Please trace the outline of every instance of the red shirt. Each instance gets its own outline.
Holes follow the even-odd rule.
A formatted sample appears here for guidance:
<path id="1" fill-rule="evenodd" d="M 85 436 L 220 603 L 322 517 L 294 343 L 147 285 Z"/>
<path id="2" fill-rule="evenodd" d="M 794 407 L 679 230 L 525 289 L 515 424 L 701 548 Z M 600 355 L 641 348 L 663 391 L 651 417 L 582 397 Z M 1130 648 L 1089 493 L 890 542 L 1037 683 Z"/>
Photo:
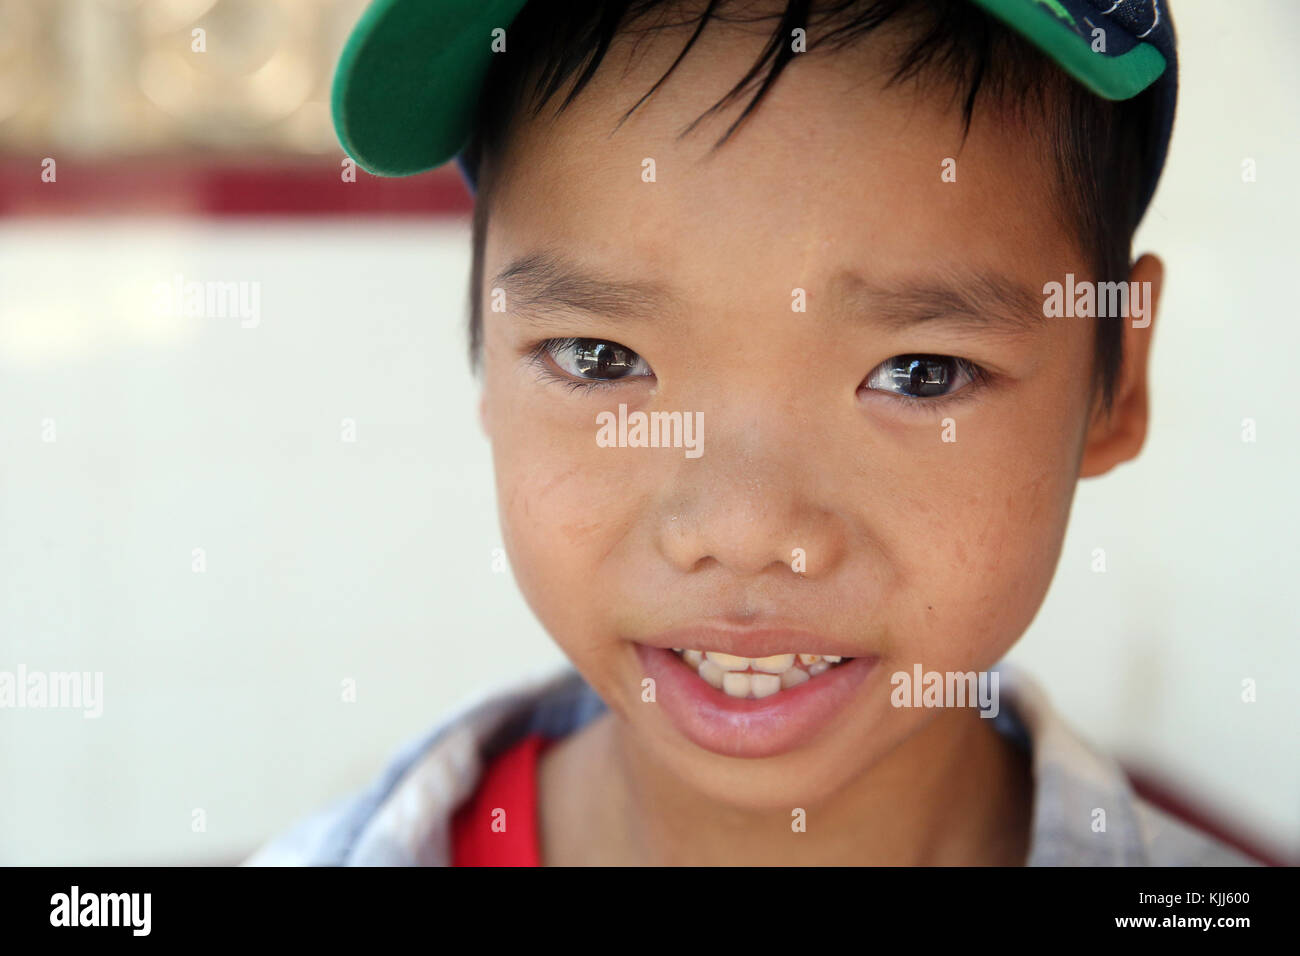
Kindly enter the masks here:
<path id="1" fill-rule="evenodd" d="M 537 823 L 537 765 L 539 756 L 553 741 L 538 734 L 531 734 L 498 756 L 486 769 L 474 794 L 454 813 L 451 826 L 453 866 L 541 866 L 540 842 Z"/>

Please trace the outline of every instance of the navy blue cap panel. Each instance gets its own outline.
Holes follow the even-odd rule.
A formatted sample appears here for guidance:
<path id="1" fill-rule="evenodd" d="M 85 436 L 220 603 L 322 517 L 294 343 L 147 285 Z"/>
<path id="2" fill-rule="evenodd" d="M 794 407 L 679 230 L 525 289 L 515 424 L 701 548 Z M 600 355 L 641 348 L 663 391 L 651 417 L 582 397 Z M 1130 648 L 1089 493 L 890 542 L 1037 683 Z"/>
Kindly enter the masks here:
<path id="1" fill-rule="evenodd" d="M 456 162 L 467 188 L 471 195 L 475 195 L 477 187 L 476 173 L 471 167 L 463 150 L 461 153 L 456 156 Z"/>

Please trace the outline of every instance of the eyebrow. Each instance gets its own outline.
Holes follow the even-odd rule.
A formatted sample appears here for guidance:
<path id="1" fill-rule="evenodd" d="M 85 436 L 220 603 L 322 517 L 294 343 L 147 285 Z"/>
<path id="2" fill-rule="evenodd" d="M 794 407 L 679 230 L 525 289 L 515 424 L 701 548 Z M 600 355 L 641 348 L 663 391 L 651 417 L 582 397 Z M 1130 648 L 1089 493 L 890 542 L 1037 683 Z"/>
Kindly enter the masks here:
<path id="1" fill-rule="evenodd" d="M 1024 285 L 996 272 L 949 269 L 934 275 L 884 281 L 867 279 L 847 269 L 836 273 L 826 290 L 828 299 L 844 308 L 843 315 L 856 324 L 869 324 L 895 334 L 932 323 L 952 332 L 1007 334 L 1017 336 L 1032 333 L 1045 325 L 1042 297 Z M 555 252 L 539 251 L 517 257 L 495 275 L 491 287 L 505 289 L 510 312 L 519 314 L 535 324 L 546 324 L 550 315 L 590 314 L 617 321 L 638 322 L 653 321 L 681 308 L 681 299 L 664 283 L 619 279 L 592 270 Z"/>
<path id="2" fill-rule="evenodd" d="M 589 313 L 616 320 L 640 321 L 660 318 L 680 305 L 677 297 L 664 283 L 624 280 L 590 271 L 579 264 L 550 252 L 535 252 L 515 259 L 495 276 L 491 285 L 506 290 L 509 311 L 521 313 L 535 321 L 544 321 L 547 313 Z"/>
<path id="3" fill-rule="evenodd" d="M 942 324 L 946 331 L 1019 335 L 1031 334 L 1044 326 L 1043 298 L 1030 288 L 1004 275 L 987 271 L 967 272 L 947 270 L 939 274 L 906 280 L 870 281 L 850 271 L 839 272 L 831 283 L 832 295 L 847 304 L 854 315 L 867 322 L 892 332 L 900 332 L 930 323 Z"/>

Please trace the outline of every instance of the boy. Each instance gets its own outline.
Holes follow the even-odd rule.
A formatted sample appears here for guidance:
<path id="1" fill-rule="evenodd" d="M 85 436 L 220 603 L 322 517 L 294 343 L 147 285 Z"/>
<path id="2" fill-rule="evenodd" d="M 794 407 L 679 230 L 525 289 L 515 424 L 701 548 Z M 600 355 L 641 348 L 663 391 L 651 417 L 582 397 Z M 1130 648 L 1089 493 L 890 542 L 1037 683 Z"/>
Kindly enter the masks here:
<path id="1" fill-rule="evenodd" d="M 1146 368 L 1163 266 L 1150 254 L 1130 263 L 1130 241 L 1164 164 L 1177 86 L 1169 4 L 1152 0 L 881 0 L 714 2 L 380 0 L 368 10 L 341 59 L 333 105 L 342 143 L 362 167 L 385 176 L 422 172 L 455 155 L 476 192 L 470 356 L 482 376 L 481 420 L 493 447 L 502 528 L 516 578 L 531 607 L 577 669 L 472 704 L 408 747 L 370 791 L 299 825 L 250 862 L 325 864 L 1239 864 L 1247 861 L 1138 800 L 1117 766 L 1066 729 L 1035 686 L 997 663 L 1031 623 L 1053 575 L 1077 479 L 1102 474 L 1139 453 L 1147 425 Z"/>

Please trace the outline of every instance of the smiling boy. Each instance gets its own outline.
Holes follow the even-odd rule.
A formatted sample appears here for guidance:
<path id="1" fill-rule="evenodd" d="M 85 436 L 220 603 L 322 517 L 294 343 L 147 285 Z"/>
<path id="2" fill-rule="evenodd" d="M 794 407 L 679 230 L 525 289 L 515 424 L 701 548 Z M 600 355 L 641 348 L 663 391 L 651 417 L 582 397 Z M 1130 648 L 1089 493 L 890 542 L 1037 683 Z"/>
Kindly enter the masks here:
<path id="1" fill-rule="evenodd" d="M 372 5 L 343 55 L 333 103 L 342 141 L 362 167 L 387 175 L 417 173 L 456 155 L 476 191 L 470 355 L 482 377 L 481 423 L 491 440 L 504 541 L 523 596 L 577 670 L 485 697 L 408 746 L 371 790 L 307 821 L 253 857 L 257 863 L 616 864 L 1166 864 L 1247 862 L 1136 798 L 1117 765 L 1077 738 L 1029 680 L 998 664 L 1035 617 L 1055 570 L 1077 479 L 1101 475 L 1138 454 L 1147 428 L 1147 362 L 1164 269 L 1153 255 L 1130 261 L 1130 242 L 1165 160 L 1177 80 L 1167 3 L 1075 0 L 859 0 L 855 2 L 383 2 Z M 1149 291 L 1143 320 L 1047 314 L 1047 285 L 1129 281 Z M 597 439 L 607 415 L 696 415 L 709 435 L 702 455 Z M 1001 690 L 997 715 L 950 699 L 964 674 Z M 923 707 L 900 704 L 898 675 L 940 674 Z"/>

